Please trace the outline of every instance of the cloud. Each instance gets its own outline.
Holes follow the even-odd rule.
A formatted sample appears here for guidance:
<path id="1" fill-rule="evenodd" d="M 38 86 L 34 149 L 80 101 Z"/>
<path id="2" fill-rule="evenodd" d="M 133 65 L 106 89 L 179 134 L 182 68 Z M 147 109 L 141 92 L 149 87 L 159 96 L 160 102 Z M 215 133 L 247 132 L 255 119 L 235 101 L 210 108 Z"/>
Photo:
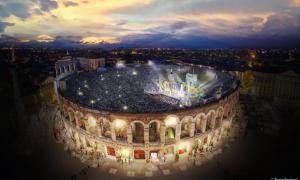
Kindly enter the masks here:
<path id="1" fill-rule="evenodd" d="M 29 7 L 24 4 L 20 3 L 16 3 L 12 2 L 12 3 L 5 4 L 7 5 L 4 7 L 9 14 L 10 15 L 14 15 L 20 18 L 25 19 L 29 17 L 31 15 L 29 11 Z"/>
<path id="2" fill-rule="evenodd" d="M 5 28 L 9 26 L 13 26 L 16 24 L 7 22 L 1 22 L 0 20 L 0 33 L 5 31 Z"/>
<path id="3" fill-rule="evenodd" d="M 58 3 L 56 1 L 52 0 L 38 0 L 38 1 L 41 6 L 41 10 L 45 11 L 49 11 L 58 7 Z"/>
<path id="4" fill-rule="evenodd" d="M 267 37 L 277 42 L 280 40 L 284 41 L 283 45 L 288 45 L 287 39 L 292 39 L 299 36 L 300 9 L 299 0 L 255 0 L 251 1 L 247 0 L 196 0 L 148 0 L 144 1 L 138 0 L 30 0 L 12 0 L 0 1 L 0 21 L 14 23 L 14 25 L 4 31 L 7 35 L 16 37 L 23 41 L 38 43 L 39 40 L 38 36 L 43 35 L 53 37 L 53 39 L 44 37 L 48 43 L 55 44 L 73 45 L 82 43 L 91 44 L 102 44 L 114 42 L 114 45 L 126 46 L 143 45 L 137 41 L 141 41 L 150 46 L 179 46 L 180 44 L 185 47 L 202 47 L 206 43 L 210 48 L 213 43 L 220 43 L 220 45 L 216 44 L 216 46 L 234 46 L 238 44 L 238 40 L 240 40 L 240 45 L 252 45 L 260 43 L 265 44 Z M 3 23 L 1 26 L 3 32 L 8 25 Z M 253 42 L 250 37 L 257 41 Z"/>
<path id="5" fill-rule="evenodd" d="M 78 6 L 79 4 L 75 2 L 71 1 L 67 1 L 65 3 L 64 1 L 64 5 L 67 7 L 72 6 Z"/>
<path id="6" fill-rule="evenodd" d="M 7 17 L 11 14 L 7 11 L 6 7 L 0 4 L 0 18 Z"/>
<path id="7" fill-rule="evenodd" d="M 9 1 L 0 3 L 0 18 L 6 18 L 10 16 L 11 15 L 13 15 L 22 19 L 22 20 L 27 19 L 33 15 L 33 14 L 38 15 L 43 15 L 43 12 L 48 12 L 53 9 L 58 8 L 58 4 L 56 1 L 52 0 L 11 0 Z"/>
<path id="8" fill-rule="evenodd" d="M 298 9 L 294 9 L 291 11 L 279 14 L 271 15 L 273 16 L 268 17 L 267 21 L 264 25 L 262 32 L 263 35 L 275 35 L 284 36 L 289 35 L 289 36 L 293 35 L 297 35 L 300 36 L 300 12 Z"/>

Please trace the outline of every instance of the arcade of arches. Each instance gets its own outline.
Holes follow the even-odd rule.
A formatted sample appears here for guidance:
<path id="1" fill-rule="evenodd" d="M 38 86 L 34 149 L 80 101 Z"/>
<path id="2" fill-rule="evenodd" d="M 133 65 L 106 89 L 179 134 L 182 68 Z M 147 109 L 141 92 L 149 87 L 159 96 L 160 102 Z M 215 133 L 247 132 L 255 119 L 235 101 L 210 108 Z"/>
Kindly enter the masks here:
<path id="1" fill-rule="evenodd" d="M 174 154 L 185 155 L 189 153 L 195 146 L 202 148 L 217 143 L 230 127 L 234 116 L 239 95 L 235 94 L 221 105 L 213 106 L 215 107 L 205 111 L 205 113 L 201 111 L 197 114 L 183 116 L 174 114 L 163 116 L 165 119 L 141 120 L 127 120 L 126 117 L 114 119 L 107 115 L 101 115 L 93 113 L 84 113 L 79 110 L 74 110 L 71 105 L 63 100 L 60 107 L 61 113 L 61 118 L 70 137 L 74 142 L 78 148 L 94 149 L 103 153 L 110 158 L 116 159 L 120 156 L 138 160 L 145 160 L 154 159 L 163 154 L 167 154 L 176 155 Z"/>

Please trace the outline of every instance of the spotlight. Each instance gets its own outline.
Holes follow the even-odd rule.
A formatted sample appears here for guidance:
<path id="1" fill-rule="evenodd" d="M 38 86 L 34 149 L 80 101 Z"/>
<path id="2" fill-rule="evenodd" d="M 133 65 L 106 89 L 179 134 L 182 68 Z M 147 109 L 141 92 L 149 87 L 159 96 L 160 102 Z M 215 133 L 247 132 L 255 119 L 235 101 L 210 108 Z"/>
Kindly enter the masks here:
<path id="1" fill-rule="evenodd" d="M 154 64 L 154 62 L 150 60 L 149 59 L 148 64 L 149 66 L 153 66 Z"/>

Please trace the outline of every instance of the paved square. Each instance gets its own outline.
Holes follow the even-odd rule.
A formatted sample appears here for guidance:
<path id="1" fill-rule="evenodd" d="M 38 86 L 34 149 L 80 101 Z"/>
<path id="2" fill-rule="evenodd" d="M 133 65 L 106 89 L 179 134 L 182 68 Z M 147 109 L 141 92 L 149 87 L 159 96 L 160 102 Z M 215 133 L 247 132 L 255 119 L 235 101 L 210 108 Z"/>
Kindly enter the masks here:
<path id="1" fill-rule="evenodd" d="M 181 165 L 183 166 L 179 166 L 180 170 L 183 171 L 187 169 L 187 166 L 185 165 Z"/>
<path id="2" fill-rule="evenodd" d="M 128 171 L 127 175 L 131 177 L 135 176 L 135 172 L 133 171 Z"/>
<path id="3" fill-rule="evenodd" d="M 195 162 L 196 166 L 200 166 L 202 163 L 202 162 L 198 160 L 198 161 Z"/>
<path id="4" fill-rule="evenodd" d="M 170 170 L 169 169 L 166 169 L 162 170 L 162 171 L 164 175 L 169 175 L 170 174 Z"/>
<path id="5" fill-rule="evenodd" d="M 109 170 L 110 175 L 111 174 L 116 174 L 117 170 L 118 169 L 112 168 Z"/>
<path id="6" fill-rule="evenodd" d="M 148 177 L 154 176 L 152 175 L 154 174 L 150 171 L 146 172 L 145 171 L 145 176 Z"/>

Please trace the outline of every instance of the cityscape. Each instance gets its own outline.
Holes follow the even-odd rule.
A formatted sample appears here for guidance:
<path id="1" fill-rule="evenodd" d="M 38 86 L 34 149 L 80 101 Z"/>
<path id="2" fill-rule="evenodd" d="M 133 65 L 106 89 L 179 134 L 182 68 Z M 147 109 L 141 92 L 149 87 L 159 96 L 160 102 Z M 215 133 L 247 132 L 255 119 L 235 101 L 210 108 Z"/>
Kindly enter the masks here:
<path id="1" fill-rule="evenodd" d="M 3 160 L 2 173 L 10 179 L 66 179 L 73 180 L 90 179 L 222 179 L 299 179 L 299 172 L 297 168 L 300 109 L 300 2 L 296 0 L 272 1 L 185 1 L 158 1 L 154 0 L 140 1 L 52 0 L 13 0 L 9 2 L 0 0 L 0 86 L 3 144 L 2 148 Z"/>

